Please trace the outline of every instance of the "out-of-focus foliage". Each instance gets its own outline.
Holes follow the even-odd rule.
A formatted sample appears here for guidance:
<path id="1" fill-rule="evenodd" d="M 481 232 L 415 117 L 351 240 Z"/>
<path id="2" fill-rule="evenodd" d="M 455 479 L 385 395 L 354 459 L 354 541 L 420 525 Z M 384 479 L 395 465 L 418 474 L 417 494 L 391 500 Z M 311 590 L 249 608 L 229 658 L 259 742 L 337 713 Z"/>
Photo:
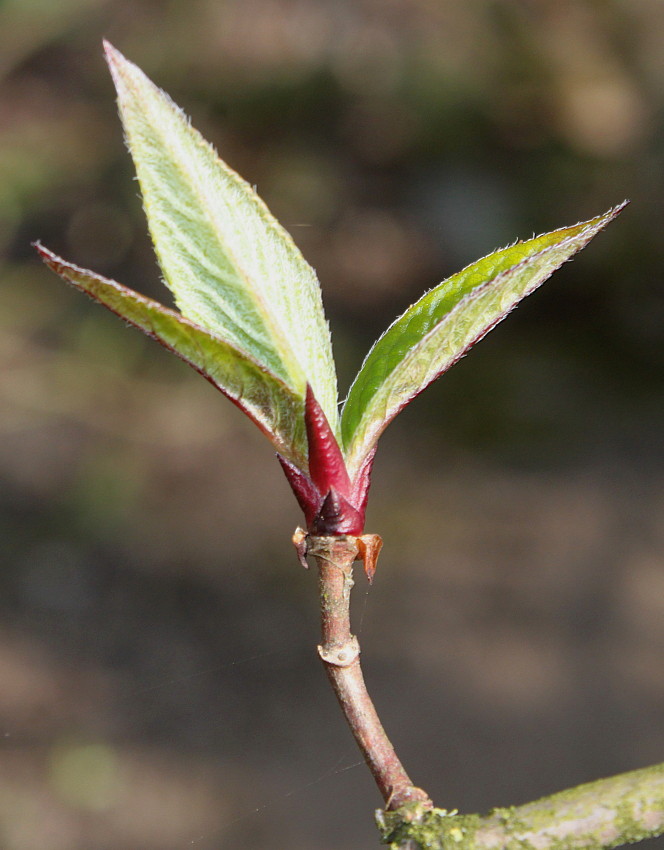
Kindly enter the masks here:
<path id="1" fill-rule="evenodd" d="M 0 668 L 0 844 L 8 850 L 164 850 L 274 847 L 274 830 L 291 849 L 370 847 L 375 838 L 368 813 L 379 801 L 362 769 L 343 771 L 356 758 L 312 652 L 317 627 L 311 576 L 299 572 L 287 541 L 298 511 L 264 440 L 211 388 L 134 332 L 58 284 L 28 246 L 37 237 L 68 258 L 153 297 L 163 294 L 100 48 L 106 36 L 191 111 L 194 122 L 231 166 L 253 183 L 319 273 L 344 392 L 373 339 L 425 289 L 511 239 L 589 217 L 628 196 L 633 204 L 604 238 L 579 257 L 388 430 L 376 470 L 368 526 L 387 540 L 379 572 L 366 605 L 361 638 L 369 683 L 409 773 L 443 805 L 469 810 L 510 803 L 663 758 L 662 698 L 664 505 L 662 372 L 664 365 L 663 211 L 664 9 L 658 0 L 547 2 L 360 0 L 6 0 L 0 3 Z"/>

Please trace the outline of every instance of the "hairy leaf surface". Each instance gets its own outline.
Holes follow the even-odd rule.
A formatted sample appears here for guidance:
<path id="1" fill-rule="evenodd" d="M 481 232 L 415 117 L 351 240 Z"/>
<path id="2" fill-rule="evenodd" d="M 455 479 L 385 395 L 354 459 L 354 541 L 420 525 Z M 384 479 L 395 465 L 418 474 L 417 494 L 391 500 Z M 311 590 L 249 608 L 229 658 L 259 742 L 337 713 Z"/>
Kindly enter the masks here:
<path id="1" fill-rule="evenodd" d="M 268 437 L 278 451 L 301 469 L 307 470 L 307 455 L 303 399 L 278 377 L 230 344 L 172 310 L 117 283 L 67 262 L 38 244 L 37 249 L 47 265 L 67 281 L 169 349 L 205 377 L 249 416 Z"/>
<path id="2" fill-rule="evenodd" d="M 219 159 L 215 151 L 191 126 L 184 113 L 133 64 L 107 43 L 106 50 L 117 91 L 122 120 L 139 179 L 150 230 L 164 277 L 183 315 L 245 353 L 304 398 L 308 381 L 335 432 L 338 428 L 336 379 L 328 327 L 324 317 L 319 284 L 314 271 L 251 187 Z"/>
<path id="3" fill-rule="evenodd" d="M 589 242 L 591 238 L 622 210 L 624 204 L 590 221 L 549 233 L 498 251 L 469 266 L 427 293 L 396 320 L 372 348 L 352 386 L 342 412 L 341 427 L 346 458 L 351 478 L 374 446 L 385 427 L 404 406 L 459 359 L 474 344 L 510 312 L 522 298 L 531 293 L 561 265 Z"/>

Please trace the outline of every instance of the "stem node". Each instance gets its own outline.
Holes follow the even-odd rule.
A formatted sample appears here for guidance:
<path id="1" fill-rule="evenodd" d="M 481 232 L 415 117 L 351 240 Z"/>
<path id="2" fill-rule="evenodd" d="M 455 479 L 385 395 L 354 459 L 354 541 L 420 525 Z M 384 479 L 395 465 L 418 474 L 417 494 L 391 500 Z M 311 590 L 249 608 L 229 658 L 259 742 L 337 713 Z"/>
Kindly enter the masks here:
<path id="1" fill-rule="evenodd" d="M 351 639 L 341 646 L 330 646 L 318 645 L 318 654 L 325 663 L 334 665 L 338 667 L 348 667 L 358 659 L 360 654 L 360 647 L 359 642 L 355 636 L 351 636 Z"/>

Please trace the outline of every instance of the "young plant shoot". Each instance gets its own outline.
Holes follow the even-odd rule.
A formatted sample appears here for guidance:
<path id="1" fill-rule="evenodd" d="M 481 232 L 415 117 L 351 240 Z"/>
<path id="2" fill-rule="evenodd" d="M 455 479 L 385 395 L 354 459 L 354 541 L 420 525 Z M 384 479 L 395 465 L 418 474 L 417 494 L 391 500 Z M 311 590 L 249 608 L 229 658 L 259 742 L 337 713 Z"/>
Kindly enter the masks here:
<path id="1" fill-rule="evenodd" d="M 126 139 L 136 167 L 148 223 L 165 284 L 173 293 L 177 310 L 167 308 L 115 282 L 64 260 L 37 243 L 40 256 L 57 274 L 186 361 L 242 410 L 270 440 L 304 515 L 304 527 L 293 536 L 302 562 L 313 555 L 319 566 L 323 639 L 319 650 L 342 707 L 389 810 L 416 803 L 424 811 L 432 806 L 427 795 L 412 784 L 384 732 L 362 681 L 357 640 L 350 633 L 349 604 L 353 560 L 362 559 L 371 582 L 381 538 L 363 533 L 373 458 L 380 435 L 397 414 L 541 284 L 621 212 L 624 203 L 588 221 L 517 243 L 483 258 L 431 289 L 394 321 L 369 352 L 339 413 L 334 361 L 316 273 L 252 188 L 223 162 L 168 96 L 109 44 L 104 46 L 116 89 Z"/>

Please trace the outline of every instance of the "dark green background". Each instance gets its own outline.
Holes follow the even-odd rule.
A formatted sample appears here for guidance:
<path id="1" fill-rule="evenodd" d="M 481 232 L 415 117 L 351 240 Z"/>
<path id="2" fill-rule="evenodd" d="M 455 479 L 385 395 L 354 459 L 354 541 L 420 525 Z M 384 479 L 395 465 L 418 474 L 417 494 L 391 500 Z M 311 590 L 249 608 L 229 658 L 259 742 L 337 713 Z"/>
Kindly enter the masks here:
<path id="1" fill-rule="evenodd" d="M 664 301 L 663 178 L 664 138 L 664 8 L 659 0 L 517 2 L 392 0 L 4 0 L 0 5 L 0 840 L 3 850 L 355 849 L 378 846 L 370 817 L 380 798 L 354 750 L 316 657 L 315 578 L 300 569 L 288 542 L 299 515 L 267 442 L 230 404 L 182 364 L 64 285 L 38 264 L 28 243 L 37 238 L 69 259 L 164 300 L 100 47 L 105 36 L 170 93 L 232 166 L 255 186 L 319 271 L 344 393 L 372 340 L 420 293 L 474 259 L 517 239 L 594 216 L 628 196 L 633 202 L 624 215 L 390 427 L 380 445 L 367 527 L 386 541 L 374 588 L 358 580 L 355 605 L 368 683 L 406 767 L 443 807 L 473 810 L 518 803 L 575 783 L 664 760 Z"/>

